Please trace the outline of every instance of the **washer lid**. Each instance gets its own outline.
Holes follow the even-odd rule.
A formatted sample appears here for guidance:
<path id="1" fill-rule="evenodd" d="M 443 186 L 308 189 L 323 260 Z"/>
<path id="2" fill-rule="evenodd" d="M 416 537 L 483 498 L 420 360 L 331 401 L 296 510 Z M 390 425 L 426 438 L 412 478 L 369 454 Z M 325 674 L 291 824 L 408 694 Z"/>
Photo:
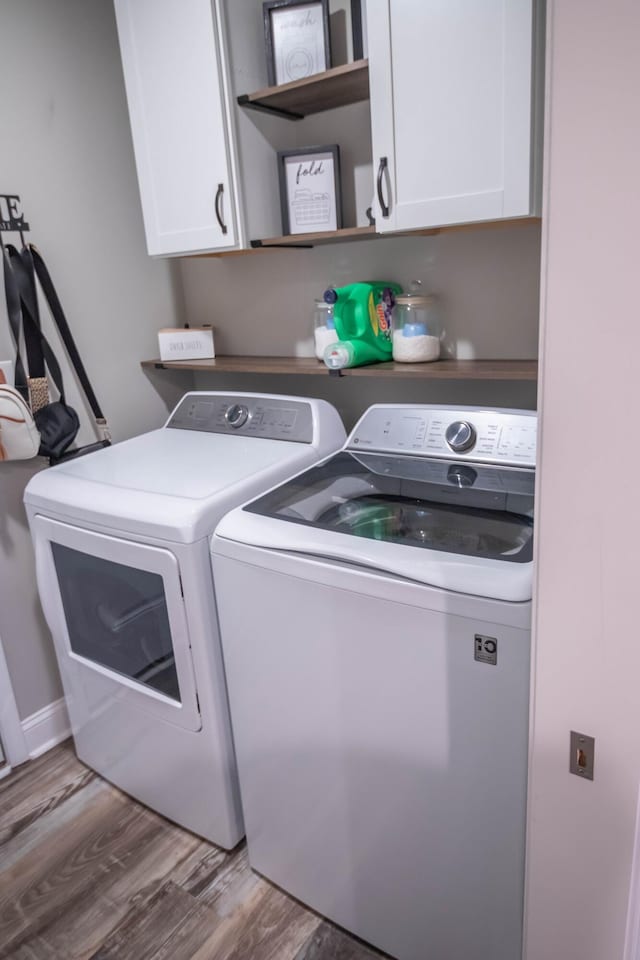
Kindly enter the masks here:
<path id="1" fill-rule="evenodd" d="M 242 543 L 344 560 L 443 588 L 499 599 L 523 601 L 531 598 L 534 471 L 385 454 L 341 452 L 224 518 L 217 530 L 217 536 Z"/>

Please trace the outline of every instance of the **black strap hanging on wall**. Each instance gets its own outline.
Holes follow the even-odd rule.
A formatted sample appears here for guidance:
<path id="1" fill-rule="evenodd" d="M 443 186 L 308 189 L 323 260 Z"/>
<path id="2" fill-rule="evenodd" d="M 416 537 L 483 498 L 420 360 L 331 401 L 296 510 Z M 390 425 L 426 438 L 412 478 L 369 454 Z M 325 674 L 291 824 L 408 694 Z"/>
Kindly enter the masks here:
<path id="1" fill-rule="evenodd" d="M 50 345 L 41 328 L 31 255 L 28 248 L 19 251 L 9 243 L 6 248 L 10 258 L 20 295 L 22 306 L 23 326 L 30 378 L 46 376 L 45 363 L 63 403 L 65 402 L 65 393 L 61 368 Z"/>
<path id="2" fill-rule="evenodd" d="M 6 232 L 18 232 L 24 247 L 25 243 L 24 233 L 30 230 L 29 226 L 20 210 L 20 196 L 10 194 L 0 194 L 0 249 L 3 261 L 3 276 L 8 318 L 16 349 L 15 374 L 14 382 L 17 389 L 28 404 L 27 369 L 22 359 L 20 351 L 20 340 L 22 328 L 22 310 L 20 293 L 9 256 L 4 245 L 2 234 Z M 35 340 L 30 331 L 29 338 L 25 340 L 25 347 L 34 351 L 34 360 L 37 370 L 39 362 L 35 355 L 36 349 Z"/>
<path id="3" fill-rule="evenodd" d="M 44 386 L 46 402 L 48 398 L 46 387 L 47 368 L 60 396 L 60 401 L 49 402 L 34 414 L 43 441 L 40 452 L 53 463 L 83 454 L 111 444 L 108 426 L 90 382 L 50 275 L 42 256 L 35 246 L 26 242 L 24 233 L 30 229 L 20 209 L 19 195 L 0 194 L 0 251 L 2 255 L 6 297 L 10 328 L 16 347 L 15 386 L 29 404 L 31 387 L 40 382 Z M 36 276 L 48 304 L 51 314 L 94 416 L 101 440 L 81 448 L 69 450 L 68 446 L 78 428 L 77 413 L 66 404 L 61 369 L 53 351 L 42 331 L 39 312 Z M 11 244 L 4 245 L 2 238 L 2 232 L 18 232 L 22 243 L 21 251 Z M 21 332 L 24 336 L 27 366 L 23 361 L 20 351 Z M 75 417 L 76 428 L 68 440 L 61 434 L 71 432 Z"/>
<path id="4" fill-rule="evenodd" d="M 14 385 L 28 403 L 28 392 L 26 371 L 22 359 L 20 351 L 20 339 L 22 324 L 22 315 L 19 289 L 16 281 L 8 252 L 2 243 L 1 234 L 0 235 L 0 245 L 2 245 L 3 272 L 4 284 L 8 318 L 11 332 L 14 341 L 16 352 Z"/>
<path id="5" fill-rule="evenodd" d="M 45 263 L 39 251 L 33 244 L 29 244 L 27 249 L 32 259 L 37 276 L 48 303 L 53 318 L 78 377 L 99 427 L 106 428 L 106 422 L 74 340 L 61 304 Z"/>
<path id="6" fill-rule="evenodd" d="M 30 405 L 41 440 L 39 454 L 55 462 L 65 454 L 77 435 L 80 425 L 76 411 L 66 403 L 62 371 L 53 350 L 41 329 L 32 260 L 29 250 L 19 251 L 10 243 L 6 248 L 19 292 L 22 310 L 23 327 L 28 353 L 29 374 L 27 379 Z M 59 395 L 57 400 L 50 399 L 46 373 L 48 369 Z M 32 374 L 35 369 L 40 375 L 36 377 Z"/>

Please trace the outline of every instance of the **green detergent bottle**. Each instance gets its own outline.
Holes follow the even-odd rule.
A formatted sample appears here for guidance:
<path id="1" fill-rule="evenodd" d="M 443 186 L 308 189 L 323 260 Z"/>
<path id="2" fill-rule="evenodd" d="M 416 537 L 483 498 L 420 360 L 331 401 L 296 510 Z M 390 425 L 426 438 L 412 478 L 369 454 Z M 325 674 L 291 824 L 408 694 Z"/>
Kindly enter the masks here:
<path id="1" fill-rule="evenodd" d="M 392 355 L 391 322 L 391 311 L 397 294 L 401 293 L 401 287 L 396 283 L 375 281 L 356 283 L 339 288 L 329 288 L 324 295 L 324 301 L 334 306 L 334 318 L 337 337 L 336 343 L 327 345 L 323 359 L 327 367 L 334 370 L 377 362 L 390 360 Z"/>

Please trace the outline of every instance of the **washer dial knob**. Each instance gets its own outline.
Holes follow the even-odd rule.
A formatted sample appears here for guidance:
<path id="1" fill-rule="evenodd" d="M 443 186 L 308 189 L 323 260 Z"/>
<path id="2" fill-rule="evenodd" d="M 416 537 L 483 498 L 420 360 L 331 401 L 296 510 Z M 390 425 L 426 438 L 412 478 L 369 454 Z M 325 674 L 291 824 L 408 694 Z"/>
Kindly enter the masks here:
<path id="1" fill-rule="evenodd" d="M 248 408 L 241 404 L 233 404 L 225 411 L 225 419 L 230 426 L 235 429 L 239 428 L 247 421 L 249 413 Z"/>
<path id="2" fill-rule="evenodd" d="M 447 474 L 447 478 L 448 482 L 461 489 L 473 486 L 477 478 L 477 471 L 467 464 L 454 464 L 449 467 Z"/>
<path id="3" fill-rule="evenodd" d="M 451 450 L 457 453 L 465 451 L 473 447 L 476 441 L 476 432 L 472 424 L 466 421 L 453 421 L 447 428 L 445 434 L 446 441 Z"/>

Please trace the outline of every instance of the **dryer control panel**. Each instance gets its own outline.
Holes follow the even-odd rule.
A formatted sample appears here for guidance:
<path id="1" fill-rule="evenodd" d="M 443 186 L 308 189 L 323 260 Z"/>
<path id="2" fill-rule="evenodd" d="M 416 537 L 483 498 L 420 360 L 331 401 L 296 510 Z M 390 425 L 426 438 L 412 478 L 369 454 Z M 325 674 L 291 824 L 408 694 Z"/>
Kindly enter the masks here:
<path id="1" fill-rule="evenodd" d="M 371 450 L 440 458 L 535 467 L 536 455 L 537 415 L 531 411 L 426 405 L 390 405 L 378 404 L 369 408 L 352 431 L 347 446 L 354 451 Z"/>
<path id="2" fill-rule="evenodd" d="M 166 428 L 278 440 L 305 443 L 313 443 L 314 428 L 311 404 L 286 397 L 256 396 L 245 394 L 218 394 L 203 392 L 187 394 L 174 411 L 166 424 Z"/>

